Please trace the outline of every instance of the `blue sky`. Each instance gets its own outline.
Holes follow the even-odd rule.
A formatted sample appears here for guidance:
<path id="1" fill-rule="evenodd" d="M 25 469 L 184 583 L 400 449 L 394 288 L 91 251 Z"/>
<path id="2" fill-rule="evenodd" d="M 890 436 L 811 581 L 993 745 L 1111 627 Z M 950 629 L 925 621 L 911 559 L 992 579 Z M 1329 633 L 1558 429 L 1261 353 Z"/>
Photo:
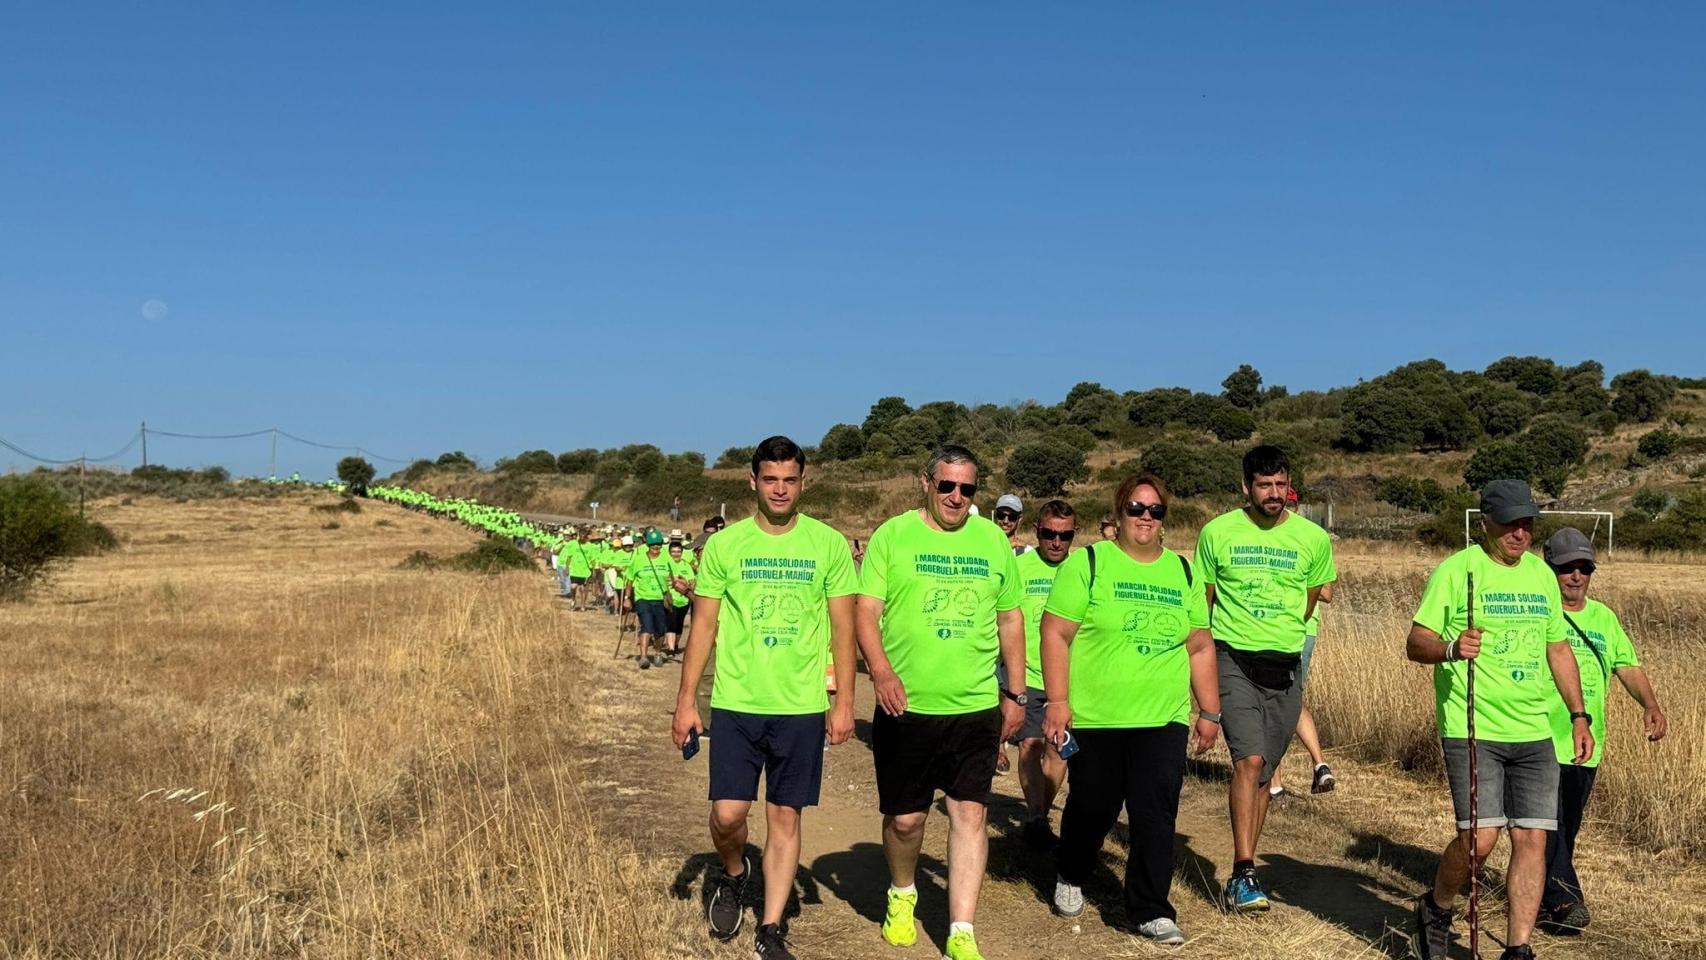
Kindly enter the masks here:
<path id="1" fill-rule="evenodd" d="M 1476 369 L 1513 351 L 1706 375 L 1705 74 L 1695 47 L 1706 17 L 1698 5 L 902 4 L 438 6 L 408 5 L 33 5 L 10 12 L 0 48 L 0 437 L 53 458 L 112 450 L 141 419 L 168 431 L 226 433 L 271 426 L 404 458 L 459 448 L 486 460 L 519 450 L 645 443 L 715 452 L 780 431 L 814 442 L 832 422 L 860 419 L 874 398 L 1057 401 L 1074 382 L 1209 389 L 1243 361 L 1296 390 L 1345 384 L 1427 355 Z M 268 445 L 160 440 L 150 441 L 151 460 L 264 473 Z M 280 443 L 280 468 L 324 476 L 338 454 Z"/>

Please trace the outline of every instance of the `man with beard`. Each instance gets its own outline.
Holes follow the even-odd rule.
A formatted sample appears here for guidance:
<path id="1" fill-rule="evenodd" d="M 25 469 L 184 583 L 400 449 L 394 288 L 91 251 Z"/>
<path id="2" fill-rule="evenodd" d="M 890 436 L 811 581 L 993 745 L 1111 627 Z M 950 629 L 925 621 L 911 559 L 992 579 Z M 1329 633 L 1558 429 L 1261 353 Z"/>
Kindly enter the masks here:
<path id="1" fill-rule="evenodd" d="M 980 469 L 973 453 L 951 444 L 934 451 L 919 481 L 926 505 L 886 521 L 871 537 L 860 577 L 856 630 L 879 703 L 872 722 L 871 741 L 890 883 L 882 934 L 888 944 L 905 947 L 915 942 L 916 869 L 930 807 L 938 790 L 945 793 L 950 827 L 948 858 L 948 929 L 944 953 L 948 960 L 981 960 L 972 925 L 987 862 L 986 804 L 994 772 L 997 743 L 1019 730 L 1027 703 L 1022 592 L 1015 558 L 1005 534 L 989 520 L 970 515 Z M 998 654 L 1008 674 L 998 683 L 994 670 Z"/>
<path id="2" fill-rule="evenodd" d="M 819 801 L 825 736 L 832 745 L 844 742 L 853 730 L 855 646 L 853 620 L 857 580 L 843 536 L 823 523 L 797 512 L 807 458 L 789 438 L 775 435 L 756 446 L 750 483 L 757 496 L 758 512 L 706 540 L 693 592 L 694 611 L 672 728 L 674 743 L 681 749 L 704 728 L 695 694 L 715 645 L 719 654 L 711 701 L 714 736 L 710 749 L 710 835 L 722 863 L 706 911 L 712 934 L 725 941 L 738 934 L 744 915 L 744 899 L 751 866 L 745 855 L 748 816 L 762 769 L 766 785 L 763 907 L 752 956 L 760 960 L 794 960 L 780 927 L 798 867 L 802 809 Z M 838 692 L 831 710 L 824 680 L 826 663 L 833 652 Z"/>
<path id="3" fill-rule="evenodd" d="M 1246 506 L 1210 520 L 1199 534 L 1194 560 L 1206 586 L 1211 631 L 1217 653 L 1223 733 L 1233 762 L 1229 799 L 1234 861 L 1225 891 L 1227 906 L 1237 914 L 1269 910 L 1269 898 L 1255 875 L 1255 854 L 1271 799 L 1267 787 L 1295 732 L 1302 703 L 1298 674 L 1306 627 L 1324 585 L 1336 579 L 1331 541 L 1326 531 L 1303 516 L 1286 511 L 1291 467 L 1283 450 L 1263 444 L 1250 450 L 1241 461 Z"/>

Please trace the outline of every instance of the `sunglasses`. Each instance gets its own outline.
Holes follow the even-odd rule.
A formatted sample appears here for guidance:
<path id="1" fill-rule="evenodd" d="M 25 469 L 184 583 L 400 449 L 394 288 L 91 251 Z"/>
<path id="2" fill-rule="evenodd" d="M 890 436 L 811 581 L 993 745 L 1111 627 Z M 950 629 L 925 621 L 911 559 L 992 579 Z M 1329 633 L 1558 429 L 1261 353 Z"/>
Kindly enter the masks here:
<path id="1" fill-rule="evenodd" d="M 1590 576 L 1594 574 L 1596 567 L 1594 563 L 1586 561 L 1576 561 L 1565 566 L 1552 568 L 1556 574 L 1561 575 L 1568 573 L 1581 573 Z"/>
<path id="2" fill-rule="evenodd" d="M 1136 501 L 1129 501 L 1124 508 L 1125 515 L 1130 518 L 1142 518 L 1145 514 L 1157 521 L 1163 520 L 1167 512 L 1166 504 L 1147 504 Z"/>
<path id="3" fill-rule="evenodd" d="M 1020 513 L 1005 509 L 994 511 L 994 518 L 1003 521 L 1017 521 L 1020 517 Z"/>
<path id="4" fill-rule="evenodd" d="M 1039 541 L 1071 541 L 1075 536 L 1076 530 L 1057 531 L 1044 528 L 1040 528 L 1036 531 Z"/>
<path id="5" fill-rule="evenodd" d="M 967 499 L 974 498 L 979 486 L 975 483 L 959 483 L 949 480 L 944 479 L 934 481 L 937 493 L 946 495 L 951 493 L 957 488 L 961 495 Z"/>

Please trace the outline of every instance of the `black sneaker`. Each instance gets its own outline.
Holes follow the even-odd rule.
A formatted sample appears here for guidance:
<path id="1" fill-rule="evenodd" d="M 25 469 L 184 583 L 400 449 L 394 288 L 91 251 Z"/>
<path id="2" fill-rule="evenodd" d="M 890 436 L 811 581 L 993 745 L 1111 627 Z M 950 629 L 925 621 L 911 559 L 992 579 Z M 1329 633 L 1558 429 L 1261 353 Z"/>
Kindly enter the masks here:
<path id="1" fill-rule="evenodd" d="M 1535 954 L 1530 945 L 1523 944 L 1506 947 L 1500 956 L 1500 960 L 1535 960 Z"/>
<path id="2" fill-rule="evenodd" d="M 1336 779 L 1329 766 L 1324 762 L 1314 767 L 1311 789 L 1312 794 L 1320 794 L 1333 791 L 1336 786 Z"/>
<path id="3" fill-rule="evenodd" d="M 779 925 L 767 924 L 759 927 L 755 939 L 753 954 L 753 960 L 797 960 L 787 945 L 784 934 Z"/>
<path id="4" fill-rule="evenodd" d="M 1418 897 L 1414 911 L 1415 925 L 1413 947 L 1418 960 L 1443 960 L 1447 958 L 1452 937 L 1453 911 L 1440 909 L 1434 904 L 1430 892 Z"/>
<path id="5" fill-rule="evenodd" d="M 1581 934 L 1591 922 L 1591 915 L 1584 903 L 1578 902 L 1558 907 L 1542 907 L 1537 925 L 1543 930 L 1554 935 L 1567 936 L 1576 936 Z"/>
<path id="6" fill-rule="evenodd" d="M 712 935 L 726 941 L 737 935 L 744 920 L 745 892 L 751 873 L 750 858 L 743 858 L 743 872 L 737 877 L 730 877 L 725 870 L 719 869 L 718 874 L 713 880 L 712 892 L 707 905 L 707 918 Z"/>
<path id="7" fill-rule="evenodd" d="M 1056 836 L 1050 827 L 1046 817 L 1027 819 L 1022 831 L 1022 836 L 1027 845 L 1040 851 L 1052 850 L 1057 842 Z"/>

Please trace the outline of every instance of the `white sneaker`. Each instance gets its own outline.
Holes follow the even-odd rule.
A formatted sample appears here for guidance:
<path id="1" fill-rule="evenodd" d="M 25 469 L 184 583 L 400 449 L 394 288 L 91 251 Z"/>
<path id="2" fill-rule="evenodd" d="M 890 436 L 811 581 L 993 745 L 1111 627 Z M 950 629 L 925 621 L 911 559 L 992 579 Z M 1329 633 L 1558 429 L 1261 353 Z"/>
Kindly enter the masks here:
<path id="1" fill-rule="evenodd" d="M 1157 918 L 1137 926 L 1138 932 L 1147 937 L 1154 943 L 1164 945 L 1182 945 L 1186 939 L 1182 931 L 1173 920 L 1165 918 Z"/>
<path id="2" fill-rule="evenodd" d="M 1080 887 L 1069 883 L 1057 877 L 1057 881 L 1053 898 L 1053 907 L 1057 914 L 1063 917 L 1072 918 L 1082 914 L 1084 907 L 1084 900 L 1082 891 Z"/>

